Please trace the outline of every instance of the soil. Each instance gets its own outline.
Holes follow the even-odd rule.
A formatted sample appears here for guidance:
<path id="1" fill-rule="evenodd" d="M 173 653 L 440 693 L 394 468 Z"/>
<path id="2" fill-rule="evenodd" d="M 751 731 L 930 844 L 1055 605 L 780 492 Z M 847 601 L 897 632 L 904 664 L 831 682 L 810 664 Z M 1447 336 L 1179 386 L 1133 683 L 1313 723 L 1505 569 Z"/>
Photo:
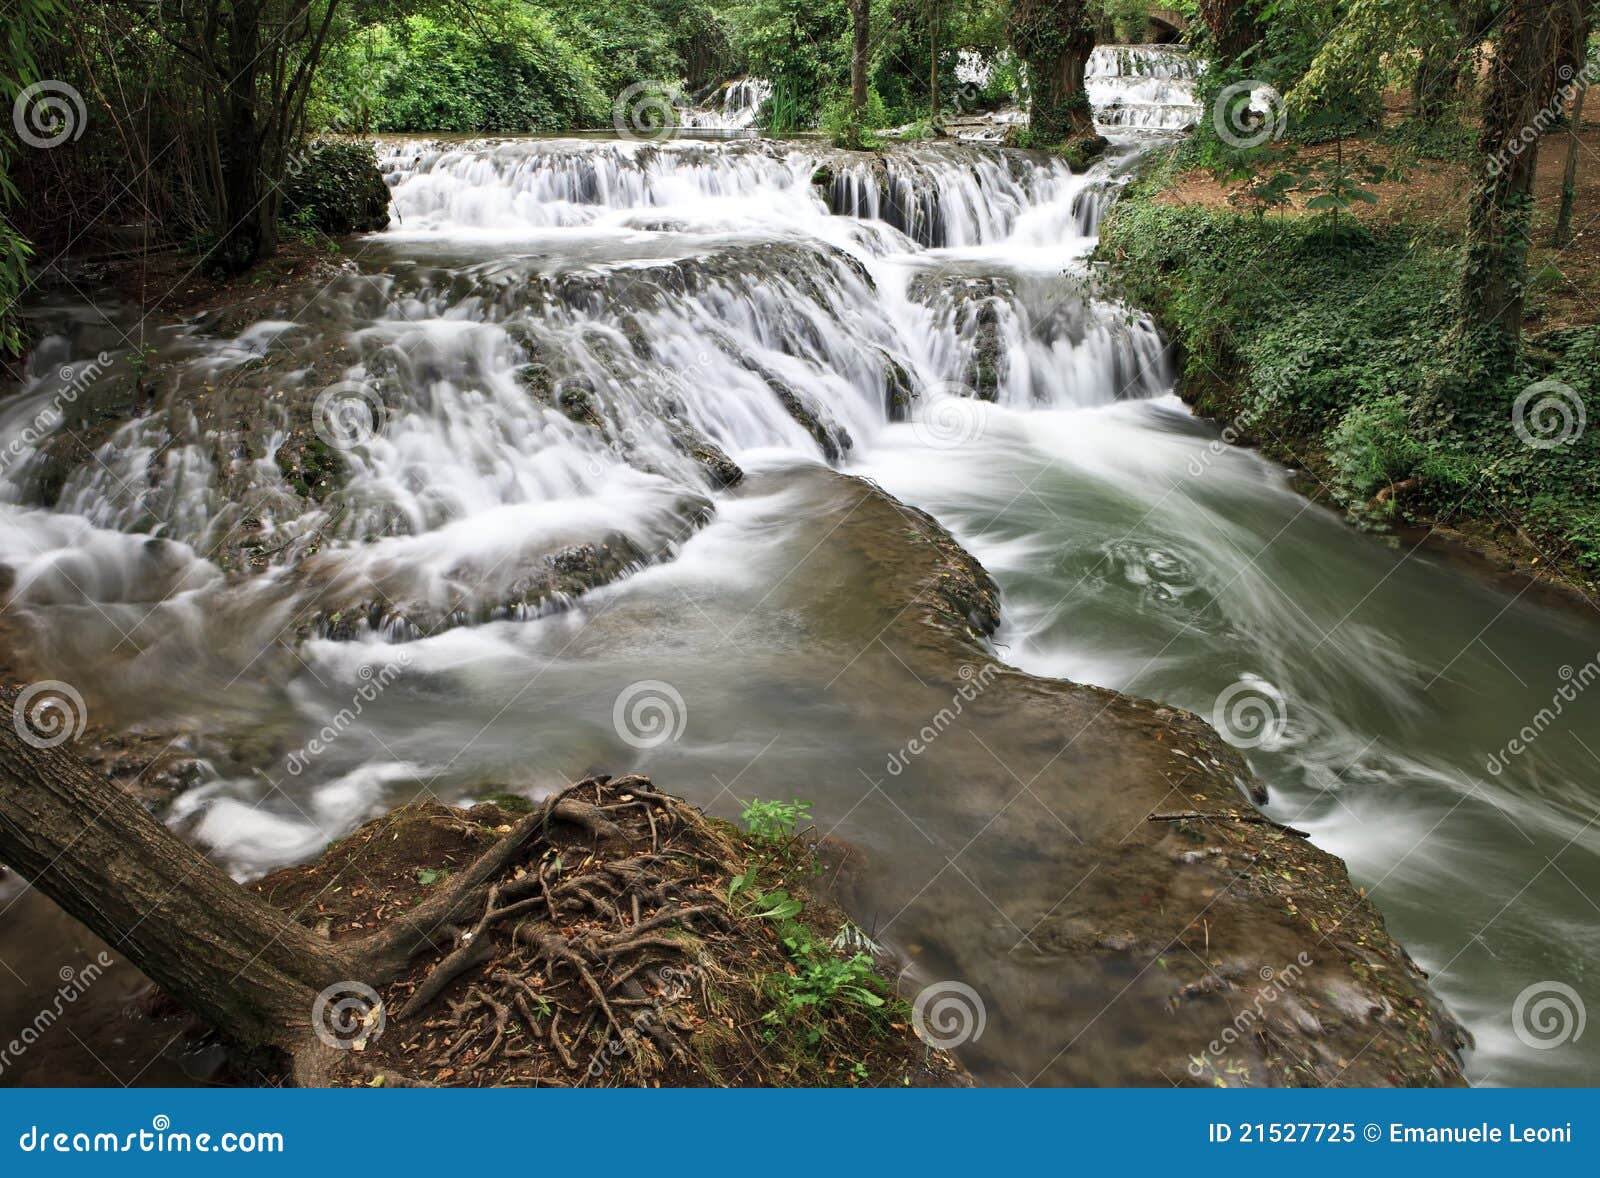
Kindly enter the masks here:
<path id="1" fill-rule="evenodd" d="M 1564 129 L 1553 132 L 1541 143 L 1535 178 L 1535 207 L 1530 266 L 1532 281 L 1524 329 L 1530 334 L 1593 323 L 1600 298 L 1600 165 L 1600 117 L 1587 117 L 1582 123 L 1571 242 L 1559 248 L 1550 243 L 1564 176 L 1568 137 Z M 1397 145 L 1358 137 L 1343 147 L 1347 163 L 1361 156 L 1389 168 L 1404 161 L 1404 179 L 1387 180 L 1369 188 L 1378 197 L 1376 204 L 1354 203 L 1351 213 L 1359 220 L 1391 224 L 1403 222 L 1457 236 L 1464 230 L 1472 191 L 1472 160 L 1408 159 L 1409 153 Z M 1235 208 L 1229 199 L 1242 189 L 1242 183 L 1224 184 L 1202 169 L 1176 176 L 1174 186 L 1157 198 L 1165 203 Z M 1310 164 L 1331 159 L 1338 149 L 1333 143 L 1296 147 L 1295 161 Z M 1268 215 L 1305 215 L 1306 195 L 1297 195 L 1293 209 Z"/>
<path id="2" fill-rule="evenodd" d="M 703 815 L 639 777 L 581 782 L 568 793 L 599 808 L 621 831 L 612 838 L 560 821 L 502 878 L 485 911 L 496 915 L 473 937 L 429 953 L 383 996 L 384 1029 L 378 1034 L 372 1016 L 344 1027 L 345 1041 L 362 1046 L 338 1061 L 332 1083 L 370 1086 L 950 1086 L 971 1083 L 951 1057 L 924 1046 L 881 967 L 868 1002 L 849 994 L 786 1009 L 787 986 L 807 963 L 846 962 L 856 953 L 848 919 L 823 895 L 818 849 L 799 833 L 763 841 Z M 522 798 L 458 810 L 431 803 L 398 809 L 336 844 L 316 864 L 278 872 L 254 884 L 255 891 L 340 940 L 363 938 L 418 903 L 496 842 L 531 807 Z M 793 921 L 763 915 L 779 892 L 802 906 Z M 783 941 L 808 937 L 816 951 L 799 963 Z M 465 953 L 473 962 L 457 974 L 452 963 Z"/>

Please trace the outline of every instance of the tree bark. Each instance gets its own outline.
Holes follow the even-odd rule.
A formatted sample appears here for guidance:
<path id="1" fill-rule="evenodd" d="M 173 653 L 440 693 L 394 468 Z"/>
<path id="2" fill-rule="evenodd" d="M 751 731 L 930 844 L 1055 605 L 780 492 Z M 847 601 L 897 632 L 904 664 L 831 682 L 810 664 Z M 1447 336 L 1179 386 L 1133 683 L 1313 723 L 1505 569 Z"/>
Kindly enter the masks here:
<path id="1" fill-rule="evenodd" d="M 1261 30 L 1255 18 L 1254 0 L 1199 0 L 1201 16 L 1210 34 L 1218 64 L 1225 67 L 1237 63 L 1242 56 L 1260 40 Z"/>
<path id="2" fill-rule="evenodd" d="M 868 80 L 870 13 L 870 0 L 851 0 L 852 22 L 851 87 L 851 104 L 853 115 L 858 123 L 864 119 L 868 98 Z"/>
<path id="3" fill-rule="evenodd" d="M 941 13 L 938 0 L 929 0 L 929 40 L 930 52 L 929 75 L 930 97 L 929 117 L 931 125 L 937 130 L 941 123 L 940 108 L 939 64 L 939 26 Z"/>
<path id="4" fill-rule="evenodd" d="M 1087 62 L 1096 40 L 1087 0 L 1012 0 L 1007 27 L 1011 42 L 1027 71 L 1030 102 L 1030 128 L 1037 144 L 1097 140 L 1090 103 L 1084 82 Z"/>
<path id="5" fill-rule="evenodd" d="M 1481 164 L 1470 208 L 1460 300 L 1461 334 L 1492 363 L 1515 351 L 1520 339 L 1532 212 L 1532 189 L 1540 137 L 1553 119 L 1551 78 L 1552 34 L 1563 0 L 1511 0 L 1505 13 L 1491 71 L 1478 147 Z"/>
<path id="6" fill-rule="evenodd" d="M 255 898 L 151 816 L 130 795 L 62 748 L 38 748 L 22 739 L 10 698 L 0 698 L 0 859 L 127 958 L 180 1003 L 239 1042 L 286 1047 L 310 1036 L 314 1001 L 323 988 L 358 976 L 340 951 L 284 913 Z"/>
<path id="7" fill-rule="evenodd" d="M 1584 6 L 1573 13 L 1573 34 L 1567 41 L 1558 63 L 1557 84 L 1568 103 L 1564 112 L 1568 135 L 1566 159 L 1556 222 L 1552 235 L 1552 244 L 1558 248 L 1568 245 L 1572 238 L 1571 224 L 1575 200 L 1578 163 L 1582 148 L 1581 135 L 1584 100 L 1587 89 L 1592 80 L 1587 55 L 1587 47 L 1593 28 L 1596 10 L 1585 1 Z"/>
<path id="8" fill-rule="evenodd" d="M 260 5 L 253 0 L 233 4 L 228 21 L 225 86 L 221 95 L 220 169 L 222 190 L 220 194 L 218 240 L 210 257 L 210 269 L 229 275 L 241 273 L 276 249 L 276 201 L 262 171 L 263 136 L 257 105 L 257 82 L 263 56 Z"/>

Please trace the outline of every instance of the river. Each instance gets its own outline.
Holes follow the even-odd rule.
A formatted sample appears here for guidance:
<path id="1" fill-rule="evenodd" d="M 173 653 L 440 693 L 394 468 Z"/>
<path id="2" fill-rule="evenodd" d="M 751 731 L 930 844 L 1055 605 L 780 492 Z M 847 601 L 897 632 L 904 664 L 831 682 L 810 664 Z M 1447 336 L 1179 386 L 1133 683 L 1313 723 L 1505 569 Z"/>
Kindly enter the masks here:
<path id="1" fill-rule="evenodd" d="M 934 514 L 997 577 L 1004 595 L 998 655 L 1024 669 L 1173 703 L 1215 720 L 1269 787 L 1268 812 L 1341 856 L 1475 1039 L 1468 1074 L 1482 1084 L 1588 1083 L 1600 1058 L 1594 1036 L 1553 1049 L 1513 1027 L 1512 1004 L 1531 986 L 1565 985 L 1593 1005 L 1600 948 L 1600 756 L 1600 622 L 1473 576 L 1431 549 L 1360 532 L 1296 494 L 1285 470 L 1225 443 L 1181 404 L 1161 336 L 1144 314 L 1098 297 L 1089 261 L 1098 225 L 1145 148 L 1189 119 L 1184 59 L 1151 50 L 1099 58 L 1095 90 L 1114 148 L 1084 176 L 1046 158 L 962 143 L 895 147 L 878 162 L 806 143 L 743 139 L 396 141 L 383 148 L 397 221 L 348 249 L 355 264 L 291 316 L 221 332 L 179 325 L 155 343 L 200 399 L 120 426 L 41 509 L 36 420 L 99 350 L 128 363 L 116 309 L 56 305 L 27 390 L 0 408 L 10 455 L 0 494 L 0 557 L 40 661 L 82 693 L 97 721 L 226 731 L 235 747 L 174 802 L 168 819 L 243 877 L 302 859 L 385 808 L 427 793 L 458 802 L 508 787 L 534 793 L 588 770 L 637 771 L 727 817 L 749 796 L 807 797 L 819 825 L 869 849 L 906 895 L 970 841 L 958 821 L 919 808 L 911 789 L 961 786 L 904 772 L 905 745 L 927 718 L 914 654 L 889 650 L 875 708 L 834 690 L 866 647 L 830 587 L 824 518 L 837 488 L 807 475 L 829 463 Z M 322 416 L 346 470 L 339 495 L 307 511 L 270 457 L 291 435 L 273 401 L 338 378 Z M 604 585 L 556 609 L 533 588 L 572 584 L 546 557 L 580 549 Z M 861 922 L 914 958 L 926 937 L 984 938 L 993 930 L 920 916 L 916 944 L 899 941 L 888 909 Z M 241 532 L 271 557 L 253 578 L 236 567 Z M 1536 737 L 1520 755 L 1506 744 L 1536 722 Z"/>

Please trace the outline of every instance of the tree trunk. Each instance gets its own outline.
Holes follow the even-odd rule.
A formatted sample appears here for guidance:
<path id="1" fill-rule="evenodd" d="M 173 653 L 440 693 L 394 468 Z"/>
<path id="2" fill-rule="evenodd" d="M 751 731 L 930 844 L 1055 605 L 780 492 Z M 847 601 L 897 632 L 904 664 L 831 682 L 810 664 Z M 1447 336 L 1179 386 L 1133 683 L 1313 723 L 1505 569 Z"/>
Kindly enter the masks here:
<path id="1" fill-rule="evenodd" d="M 130 795 L 61 748 L 37 747 L 22 738 L 26 716 L 14 724 L 12 699 L 0 697 L 0 859 L 128 959 L 184 1006 L 241 1043 L 285 1046 L 310 1036 L 315 999 L 324 988 L 357 976 L 339 950 L 280 911 L 255 898 L 149 814 Z"/>
<path id="2" fill-rule="evenodd" d="M 1254 0 L 1199 0 L 1201 16 L 1209 32 L 1219 65 L 1226 67 L 1234 64 L 1260 40 L 1261 30 L 1255 19 Z"/>
<path id="3" fill-rule="evenodd" d="M 1098 140 L 1084 80 L 1087 62 L 1096 42 L 1087 0 L 1013 0 L 1008 21 L 1010 40 L 1027 71 L 1030 103 L 1030 130 L 1037 145 Z"/>
<path id="4" fill-rule="evenodd" d="M 1584 72 L 1587 67 L 1587 46 L 1593 30 L 1595 8 L 1586 8 L 1580 13 L 1574 13 L 1573 34 L 1566 42 L 1558 64 L 1557 85 L 1566 104 L 1563 113 L 1567 123 L 1568 138 L 1566 159 L 1557 217 L 1552 236 L 1552 244 L 1559 249 L 1570 243 L 1572 236 L 1571 224 L 1575 200 L 1578 163 L 1582 148 L 1581 135 L 1584 99 L 1590 79 Z"/>
<path id="5" fill-rule="evenodd" d="M 1491 365 L 1516 350 L 1520 338 L 1532 208 L 1532 190 L 1539 139 L 1552 117 L 1549 111 L 1552 35 L 1562 0 L 1512 0 L 1506 10 L 1491 70 L 1478 149 L 1482 161 L 1469 213 L 1463 276 L 1460 291 L 1461 336 L 1472 346 L 1482 348 Z"/>
<path id="6" fill-rule="evenodd" d="M 263 55 L 260 5 L 254 0 L 233 4 L 228 24 L 225 84 L 221 96 L 220 168 L 222 189 L 218 203 L 217 241 L 210 256 L 210 269 L 229 275 L 241 273 L 276 248 L 276 186 L 267 184 L 262 165 L 263 133 L 257 103 L 257 83 Z"/>
<path id="7" fill-rule="evenodd" d="M 851 0 L 852 21 L 851 88 L 851 105 L 854 118 L 859 123 L 864 120 L 868 97 L 868 74 L 870 18 L 870 0 Z"/>
<path id="8" fill-rule="evenodd" d="M 931 125 L 937 130 L 942 122 L 940 115 L 939 56 L 939 35 L 940 7 L 937 0 L 929 0 L 929 36 L 930 54 L 929 73 L 930 99 L 929 116 Z"/>

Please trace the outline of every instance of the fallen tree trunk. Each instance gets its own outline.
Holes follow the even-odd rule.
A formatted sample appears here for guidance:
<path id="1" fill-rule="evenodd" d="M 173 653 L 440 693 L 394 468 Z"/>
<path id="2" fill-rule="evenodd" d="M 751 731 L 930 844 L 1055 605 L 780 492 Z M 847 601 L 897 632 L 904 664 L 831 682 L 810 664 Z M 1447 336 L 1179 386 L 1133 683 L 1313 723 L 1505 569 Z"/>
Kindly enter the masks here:
<path id="1" fill-rule="evenodd" d="M 184 1006 L 242 1043 L 287 1046 L 309 1034 L 316 997 L 324 988 L 354 976 L 347 958 L 328 941 L 295 922 L 291 915 L 257 900 L 148 813 L 133 797 L 63 748 L 24 738 L 27 724 L 14 722 L 13 694 L 0 698 L 0 860 L 124 955 Z"/>

